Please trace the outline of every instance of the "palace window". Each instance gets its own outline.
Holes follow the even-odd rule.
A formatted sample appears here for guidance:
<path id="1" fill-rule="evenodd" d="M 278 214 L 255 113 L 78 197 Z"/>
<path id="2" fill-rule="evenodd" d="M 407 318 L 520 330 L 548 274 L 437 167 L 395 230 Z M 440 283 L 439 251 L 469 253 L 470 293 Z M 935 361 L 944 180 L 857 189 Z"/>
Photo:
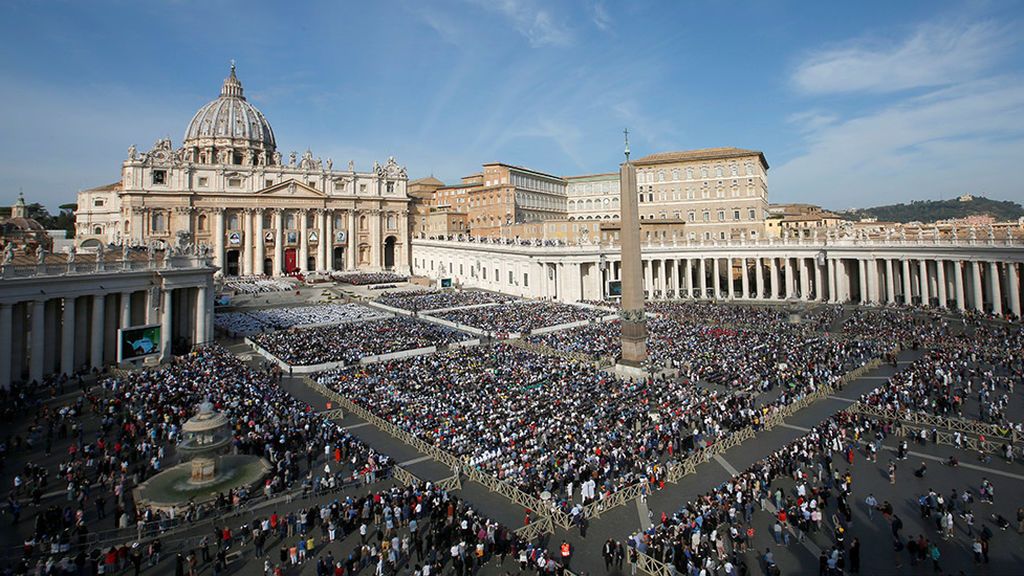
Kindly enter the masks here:
<path id="1" fill-rule="evenodd" d="M 203 187 L 209 186 L 208 185 L 208 178 L 206 177 L 199 177 L 198 180 L 198 186 Z"/>
<path id="2" fill-rule="evenodd" d="M 733 216 L 734 220 L 740 220 L 740 211 L 738 210 L 734 210 Z"/>
<path id="3" fill-rule="evenodd" d="M 528 273 L 524 273 L 523 276 L 523 287 L 529 287 L 529 277 Z"/>
<path id="4" fill-rule="evenodd" d="M 98 226 L 96 226 L 93 231 L 94 234 L 97 235 L 101 235 L 102 233 L 102 227 Z"/>
<path id="5" fill-rule="evenodd" d="M 236 188 L 241 187 L 241 179 L 239 178 L 232 178 L 228 179 L 228 186 L 231 187 Z"/>
<path id="6" fill-rule="evenodd" d="M 265 179 L 265 188 L 268 188 L 274 185 L 274 180 L 272 179 Z"/>
<path id="7" fill-rule="evenodd" d="M 102 199 L 98 198 L 93 201 L 94 207 L 102 207 L 105 205 L 105 201 Z"/>
<path id="8" fill-rule="evenodd" d="M 710 212 L 705 210 L 702 214 L 703 221 L 706 222 L 710 222 Z"/>
<path id="9" fill-rule="evenodd" d="M 751 221 L 756 219 L 756 210 L 754 209 L 749 209 L 748 213 L 748 217 Z"/>
<path id="10" fill-rule="evenodd" d="M 307 181 L 307 184 L 310 188 L 317 189 L 316 182 L 312 181 Z"/>
<path id="11" fill-rule="evenodd" d="M 718 220 L 721 221 L 725 221 L 725 211 L 723 210 L 719 210 L 717 216 L 718 214 Z"/>
<path id="12" fill-rule="evenodd" d="M 164 232 L 166 227 L 166 223 L 165 218 L 163 212 L 157 211 L 152 215 L 151 222 L 151 228 L 153 232 Z"/>
<path id="13" fill-rule="evenodd" d="M 157 185 L 162 185 L 166 183 L 166 171 L 162 170 L 154 170 L 152 173 L 152 184 Z"/>

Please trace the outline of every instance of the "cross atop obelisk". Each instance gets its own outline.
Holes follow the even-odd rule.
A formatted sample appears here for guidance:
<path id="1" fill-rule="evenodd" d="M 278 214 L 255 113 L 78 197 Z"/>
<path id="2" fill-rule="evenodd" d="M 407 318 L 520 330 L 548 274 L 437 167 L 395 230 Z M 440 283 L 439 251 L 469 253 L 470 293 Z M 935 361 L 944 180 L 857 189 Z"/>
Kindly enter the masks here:
<path id="1" fill-rule="evenodd" d="M 620 363 L 629 369 L 638 370 L 647 358 L 647 341 L 646 319 L 644 312 L 640 239 L 640 223 L 638 211 L 638 194 L 636 184 L 636 170 L 629 160 L 628 128 L 624 132 L 626 161 L 621 165 L 620 172 L 621 231 L 620 236 L 622 277 L 621 324 L 621 356 Z"/>

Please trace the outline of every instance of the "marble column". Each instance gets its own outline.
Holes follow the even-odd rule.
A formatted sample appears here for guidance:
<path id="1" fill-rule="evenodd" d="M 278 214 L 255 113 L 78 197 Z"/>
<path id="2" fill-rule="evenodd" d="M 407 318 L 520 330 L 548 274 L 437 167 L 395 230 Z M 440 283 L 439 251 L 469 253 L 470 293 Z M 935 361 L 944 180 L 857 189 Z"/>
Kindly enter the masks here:
<path id="1" fill-rule="evenodd" d="M 749 275 L 747 267 L 747 260 L 745 257 L 740 259 L 741 269 L 741 281 L 742 299 L 749 299 L 750 292 L 749 289 Z"/>
<path id="2" fill-rule="evenodd" d="M 895 288 L 893 274 L 892 260 L 886 257 L 885 262 L 886 288 L 886 301 L 889 305 L 895 303 Z"/>
<path id="3" fill-rule="evenodd" d="M 911 271 L 909 259 L 902 259 L 902 273 L 903 295 L 904 304 L 908 306 L 912 304 Z"/>
<path id="4" fill-rule="evenodd" d="M 1017 269 L 1018 265 L 1016 262 L 1007 262 L 1008 295 L 1009 301 L 1009 307 L 1010 313 L 1018 319 L 1020 319 L 1021 315 L 1020 286 L 1019 274 Z"/>
<path id="5" fill-rule="evenodd" d="M 172 354 L 171 350 L 173 325 L 172 322 L 173 289 L 164 288 L 163 292 L 161 312 L 160 357 L 161 362 L 165 361 L 171 358 Z"/>
<path id="6" fill-rule="evenodd" d="M 335 267 L 334 256 L 334 211 L 328 210 L 325 216 L 325 232 L 322 241 L 325 247 L 325 269 L 329 272 L 333 272 Z"/>
<path id="7" fill-rule="evenodd" d="M 834 303 L 839 302 L 837 288 L 836 265 L 835 259 L 829 259 L 826 260 L 829 288 L 829 302 Z"/>
<path id="8" fill-rule="evenodd" d="M 720 298 L 721 294 L 721 285 L 720 262 L 719 257 L 713 258 L 712 275 L 712 283 L 713 297 L 716 299 Z"/>
<path id="9" fill-rule="evenodd" d="M 105 333 L 105 294 L 95 294 L 92 298 L 92 317 L 91 321 L 92 327 L 90 337 L 90 368 L 99 368 L 103 366 L 104 337 Z"/>
<path id="10" fill-rule="evenodd" d="M 207 312 L 207 302 L 208 296 L 206 286 L 201 286 L 196 289 L 196 302 L 194 323 L 195 329 L 194 345 L 198 346 L 206 344 L 208 338 L 206 318 Z"/>
<path id="11" fill-rule="evenodd" d="M 947 307 L 947 285 L 945 269 L 946 265 L 946 261 L 940 259 L 936 261 L 937 290 L 938 306 L 942 308 Z"/>
<path id="12" fill-rule="evenodd" d="M 373 210 L 370 215 L 370 227 L 371 257 L 370 268 L 378 270 L 383 270 L 382 243 L 381 224 L 382 212 L 379 210 Z"/>
<path id="13" fill-rule="evenodd" d="M 929 269 L 927 260 L 919 260 L 919 276 L 920 284 L 921 306 L 930 306 L 929 279 Z"/>
<path id="14" fill-rule="evenodd" d="M 814 286 L 815 300 L 822 303 L 825 299 L 825 292 L 823 284 L 823 274 L 822 265 L 819 263 L 817 258 L 812 259 L 812 264 L 814 268 Z"/>
<path id="15" fill-rule="evenodd" d="M 356 241 L 357 237 L 356 218 L 355 210 L 348 210 L 347 229 L 347 245 L 345 257 L 346 261 L 345 267 L 349 270 L 354 270 L 357 266 L 357 245 Z"/>
<path id="16" fill-rule="evenodd" d="M 755 281 L 756 299 L 761 300 L 764 296 L 764 277 L 762 261 L 761 257 L 755 257 L 754 261 Z"/>
<path id="17" fill-rule="evenodd" d="M 858 264 L 858 272 L 859 294 L 860 304 L 870 303 L 870 298 L 868 286 L 867 271 L 867 266 L 865 258 L 860 258 L 857 260 Z"/>
<path id="18" fill-rule="evenodd" d="M 688 298 L 693 299 L 695 298 L 694 291 L 693 273 L 692 266 L 692 261 L 689 257 L 685 259 L 686 273 L 686 277 Z"/>
<path id="19" fill-rule="evenodd" d="M 792 258 L 787 254 L 784 259 L 783 268 L 784 272 L 785 292 L 784 299 L 792 298 L 795 294 L 794 270 L 793 269 Z"/>
<path id="20" fill-rule="evenodd" d="M 769 259 L 769 276 L 770 280 L 769 299 L 774 300 L 778 298 L 779 291 L 779 279 L 776 259 L 774 256 Z"/>
<path id="21" fill-rule="evenodd" d="M 241 215 L 243 227 L 243 239 L 240 248 L 242 255 L 242 275 L 249 276 L 253 274 L 253 264 L 252 260 L 255 244 L 253 240 L 252 215 L 252 210 L 248 208 L 241 211 Z"/>
<path id="22" fill-rule="evenodd" d="M 284 268 L 284 236 L 283 232 L 284 218 L 283 209 L 276 209 L 273 214 L 273 226 L 275 230 L 273 267 L 272 270 L 272 275 L 278 277 L 282 275 Z"/>
<path id="23" fill-rule="evenodd" d="M 71 375 L 75 369 L 75 297 L 64 297 L 63 302 L 61 340 L 60 369 L 63 374 Z"/>
<path id="24" fill-rule="evenodd" d="M 999 262 L 993 261 L 989 265 L 990 272 L 989 274 L 990 296 L 992 303 L 992 311 L 994 315 L 1001 316 L 1003 312 L 1001 288 L 1001 275 Z"/>
<path id="25" fill-rule="evenodd" d="M 962 312 L 966 310 L 965 291 L 963 272 L 963 263 L 959 260 L 953 261 L 954 271 L 954 292 L 958 310 Z"/>
<path id="26" fill-rule="evenodd" d="M 977 261 L 972 261 L 971 264 L 972 268 L 973 292 L 973 297 L 974 309 L 980 312 L 984 312 L 984 295 L 982 287 L 982 278 L 981 269 L 982 263 Z"/>
<path id="27" fill-rule="evenodd" d="M 705 258 L 701 257 L 699 261 L 699 293 L 701 298 L 707 297 L 707 289 L 706 285 L 707 281 L 707 267 Z"/>
<path id="28" fill-rule="evenodd" d="M 32 305 L 31 318 L 31 347 L 29 359 L 30 359 L 30 372 L 29 377 L 30 381 L 42 382 L 44 374 L 44 353 L 46 333 L 45 328 L 45 300 L 34 300 Z M 6 354 L 10 350 L 0 352 Z"/>
<path id="29" fill-rule="evenodd" d="M 255 208 L 253 217 L 255 221 L 253 240 L 255 250 L 253 268 L 253 273 L 257 275 L 263 275 L 265 271 L 264 267 L 265 255 L 264 221 L 265 211 L 263 208 Z"/>
<path id="30" fill-rule="evenodd" d="M 13 348 L 12 344 L 13 334 L 13 304 L 3 302 L 0 306 L 0 388 L 9 389 L 12 378 L 12 364 Z"/>
<path id="31" fill-rule="evenodd" d="M 220 268 L 219 274 L 224 275 L 225 271 L 225 210 L 222 208 L 217 208 L 213 210 L 215 223 L 214 230 L 214 248 L 213 262 L 216 267 Z"/>
<path id="32" fill-rule="evenodd" d="M 810 300 L 810 278 L 807 260 L 805 257 L 799 257 L 799 268 L 801 292 L 801 299 L 805 301 Z"/>
<path id="33" fill-rule="evenodd" d="M 299 219 L 299 242 L 298 267 L 301 272 L 308 272 L 308 251 L 309 247 L 308 236 L 308 211 L 305 209 L 300 209 L 297 215 Z"/>
<path id="34" fill-rule="evenodd" d="M 641 265 L 643 269 L 644 278 L 643 282 L 643 286 L 646 291 L 648 300 L 653 298 L 654 294 L 653 273 L 653 260 L 642 260 Z"/>
<path id="35" fill-rule="evenodd" d="M 119 321 L 119 328 L 123 329 L 131 326 L 131 300 L 132 292 L 122 292 L 119 297 L 120 312 Z"/>
<path id="36" fill-rule="evenodd" d="M 317 269 L 322 271 L 328 269 L 327 260 L 327 251 L 328 243 L 327 239 L 326 222 L 327 215 L 325 210 L 317 210 L 318 239 L 317 250 Z"/>

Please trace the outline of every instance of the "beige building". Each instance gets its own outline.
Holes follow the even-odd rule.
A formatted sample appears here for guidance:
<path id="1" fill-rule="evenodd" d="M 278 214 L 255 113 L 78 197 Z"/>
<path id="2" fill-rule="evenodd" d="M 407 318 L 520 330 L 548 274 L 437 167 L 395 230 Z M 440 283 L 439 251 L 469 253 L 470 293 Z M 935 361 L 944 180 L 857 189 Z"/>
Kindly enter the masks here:
<path id="1" fill-rule="evenodd" d="M 569 220 L 618 220 L 620 216 L 620 202 L 619 173 L 605 173 L 601 174 L 574 176 L 565 177 L 567 184 L 567 216 Z"/>
<path id="2" fill-rule="evenodd" d="M 769 205 L 769 216 L 766 220 L 766 232 L 770 238 L 780 238 L 785 236 L 787 232 L 794 238 L 811 238 L 819 233 L 823 238 L 826 230 L 840 226 L 843 220 L 839 215 L 823 209 L 818 205 L 796 203 L 794 204 Z"/>
<path id="3" fill-rule="evenodd" d="M 688 223 L 688 239 L 723 240 L 734 238 L 757 238 L 763 235 L 768 211 L 767 162 L 762 152 L 735 148 L 710 148 L 687 151 L 657 153 L 643 157 L 633 162 L 636 167 L 641 219 L 678 219 Z"/>
<path id="4" fill-rule="evenodd" d="M 226 275 L 276 275 L 311 271 L 409 269 L 409 203 L 406 170 L 392 158 L 368 171 L 357 171 L 351 160 L 346 169 L 335 169 L 331 159 L 314 158 L 309 149 L 300 157 L 293 151 L 285 160 L 277 149 L 275 134 L 263 114 L 245 98 L 233 65 L 217 98 L 203 106 L 190 120 L 181 148 L 174 149 L 169 139 L 158 140 L 151 150 L 141 153 L 131 145 L 117 184 L 80 192 L 76 222 L 80 245 L 121 243 L 162 247 L 193 244 L 212 251 L 213 263 Z"/>

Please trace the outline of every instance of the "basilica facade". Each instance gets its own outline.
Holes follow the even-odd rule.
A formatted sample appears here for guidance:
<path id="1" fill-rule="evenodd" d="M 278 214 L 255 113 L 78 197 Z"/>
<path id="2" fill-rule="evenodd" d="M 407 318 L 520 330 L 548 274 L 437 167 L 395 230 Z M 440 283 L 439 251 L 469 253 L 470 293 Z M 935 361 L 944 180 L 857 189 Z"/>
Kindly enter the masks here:
<path id="1" fill-rule="evenodd" d="M 409 202 L 406 169 L 390 157 L 383 164 L 375 162 L 372 171 L 357 171 L 352 161 L 344 169 L 336 169 L 331 158 L 323 162 L 308 150 L 300 156 L 292 151 L 286 158 L 278 151 L 274 132 L 264 115 L 246 99 L 233 64 L 217 98 L 199 109 L 187 127 L 181 148 L 174 148 L 169 138 L 158 140 L 150 150 L 142 152 L 131 146 L 123 163 L 120 182 L 79 192 L 76 216 L 76 237 L 83 248 L 114 245 L 143 246 L 167 249 L 192 245 L 208 251 L 223 276 L 278 275 L 316 271 L 381 270 L 409 271 Z"/>

